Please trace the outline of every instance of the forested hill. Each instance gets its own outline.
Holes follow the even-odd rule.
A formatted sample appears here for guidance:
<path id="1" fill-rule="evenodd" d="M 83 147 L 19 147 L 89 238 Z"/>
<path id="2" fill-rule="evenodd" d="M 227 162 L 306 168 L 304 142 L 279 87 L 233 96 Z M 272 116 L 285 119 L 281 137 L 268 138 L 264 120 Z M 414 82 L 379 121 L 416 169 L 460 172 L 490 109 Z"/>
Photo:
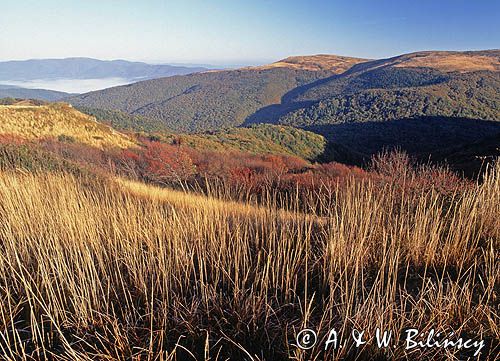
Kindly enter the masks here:
<path id="1" fill-rule="evenodd" d="M 4 86 L 0 85 L 0 99 L 5 98 L 13 98 L 34 99 L 38 99 L 48 101 L 57 101 L 66 97 L 71 96 L 71 94 L 57 91 L 41 89 L 31 89 L 9 86 Z"/>
<path id="2" fill-rule="evenodd" d="M 324 87 L 309 92 L 302 97 L 315 95 L 320 100 L 295 100 L 299 104 L 310 104 L 289 112 L 283 111 L 275 122 L 302 127 L 304 126 L 334 124 L 354 122 L 383 121 L 426 116 L 435 116 L 458 117 L 491 120 L 500 120 L 500 72 L 480 71 L 465 73 L 456 73 L 444 75 L 424 68 L 412 69 L 392 69 L 382 68 L 348 80 L 340 79 L 329 84 L 330 88 Z"/>
<path id="3" fill-rule="evenodd" d="M 500 90 L 500 51 L 484 51 L 480 52 L 426 52 L 409 54 L 387 59 L 366 62 L 355 65 L 346 72 L 294 89 L 283 97 L 281 104 L 261 109 L 248 120 L 253 123 L 267 122 L 301 126 L 336 124 L 348 122 L 380 121 L 428 116 L 466 117 L 478 119 L 499 120 Z"/>
<path id="4" fill-rule="evenodd" d="M 72 104 L 91 109 L 118 111 L 149 119 L 174 131 L 191 132 L 255 123 L 278 123 L 296 126 L 307 126 L 337 124 L 345 122 L 377 121 L 428 116 L 440 116 L 495 120 L 499 120 L 500 50 L 466 52 L 420 52 L 379 60 L 367 60 L 329 55 L 323 55 L 288 58 L 266 66 L 227 71 L 216 71 L 152 80 L 85 94 L 68 99 Z"/>
<path id="5" fill-rule="evenodd" d="M 222 127 L 240 125 L 246 121 L 248 117 L 262 108 L 274 104 L 279 104 L 283 95 L 295 88 L 345 71 L 355 64 L 366 61 L 362 59 L 329 55 L 319 55 L 304 57 L 293 57 L 265 66 L 224 71 L 213 71 L 141 82 L 131 85 L 113 88 L 86 94 L 69 99 L 72 104 L 90 109 L 94 108 L 125 112 L 129 114 L 163 122 L 169 128 L 176 131 L 216 130 Z"/>
<path id="6" fill-rule="evenodd" d="M 343 74 L 325 79 L 290 92 L 280 106 L 267 111 L 267 121 L 309 129 L 326 137 L 332 145 L 340 146 L 365 155 L 366 159 L 383 149 L 400 148 L 423 159 L 447 161 L 457 165 L 457 154 L 447 153 L 443 149 L 461 148 L 472 149 L 482 156 L 499 154 L 484 145 L 492 143 L 483 141 L 484 137 L 500 135 L 500 92 L 499 51 L 461 53 L 451 52 L 429 52 L 410 54 L 389 59 L 358 64 Z M 470 173 L 470 169 L 477 169 L 477 164 L 473 167 L 468 165 L 475 163 L 471 160 L 456 168 Z M 266 115 L 265 109 L 260 111 L 259 115 Z"/>
<path id="7" fill-rule="evenodd" d="M 267 69 L 246 69 L 226 71 L 216 71 L 151 80 L 89 93 L 67 99 L 72 105 L 109 110 L 118 110 L 130 114 L 163 121 L 166 126 L 175 131 L 188 131 L 215 130 L 225 127 L 242 125 L 250 115 L 262 108 L 280 102 L 283 95 L 294 88 L 332 75 L 330 70 L 314 71 L 281 67 Z"/>
<path id="8" fill-rule="evenodd" d="M 357 64 L 338 76 L 334 76 L 298 90 L 286 98 L 287 101 L 316 101 L 340 94 L 353 93 L 368 89 L 390 89 L 423 86 L 444 83 L 459 74 L 465 75 L 477 72 L 483 72 L 500 73 L 500 50 L 490 50 L 488 51 L 466 52 L 420 52 L 403 55 L 387 59 L 375 60 Z"/>

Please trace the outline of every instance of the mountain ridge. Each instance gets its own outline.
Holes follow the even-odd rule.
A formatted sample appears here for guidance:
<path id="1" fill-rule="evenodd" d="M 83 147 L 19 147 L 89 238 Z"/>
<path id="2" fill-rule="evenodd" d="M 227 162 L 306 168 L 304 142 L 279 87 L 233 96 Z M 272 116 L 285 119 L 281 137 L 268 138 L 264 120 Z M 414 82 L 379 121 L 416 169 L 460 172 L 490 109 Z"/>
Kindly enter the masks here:
<path id="1" fill-rule="evenodd" d="M 148 79 L 176 75 L 183 75 L 206 70 L 206 68 L 200 67 L 194 67 L 176 66 L 164 64 L 150 64 L 142 62 L 135 62 L 118 59 L 116 60 L 101 60 L 92 58 L 80 57 L 73 57 L 71 58 L 65 58 L 17 60 L 0 62 L 0 80 L 16 80 L 23 81 L 43 79 L 86 79 L 109 78 L 118 77 L 128 79 Z"/>
<path id="2" fill-rule="evenodd" d="M 279 102 L 284 94 L 300 85 L 331 75 L 331 71 L 312 71 L 283 68 L 264 69 L 245 68 L 234 70 L 214 71 L 142 81 L 132 84 L 92 92 L 69 98 L 66 100 L 76 106 L 109 110 L 117 110 L 132 114 L 164 121 L 166 125 L 175 131 L 215 130 L 227 126 L 237 126 L 243 124 L 247 117 L 261 108 Z"/>
<path id="3" fill-rule="evenodd" d="M 459 99 L 467 99 L 472 87 L 481 80 L 476 76 L 480 70 L 496 75 L 499 62 L 499 50 L 455 52 L 426 51 L 400 55 L 388 59 L 370 60 L 332 55 L 317 55 L 286 58 L 267 66 L 251 67 L 233 70 L 211 71 L 143 81 L 134 84 L 97 91 L 69 98 L 69 102 L 78 106 L 124 112 L 162 122 L 172 131 L 191 132 L 217 129 L 251 123 L 275 123 L 286 114 L 312 106 L 319 101 L 375 89 L 390 90 L 411 88 L 426 98 L 425 86 L 435 86 L 438 98 L 458 82 L 461 88 Z M 477 100 L 494 110 L 497 96 L 490 94 L 485 101 Z M 499 87 L 494 77 L 489 89 Z M 460 106 L 452 103 L 445 105 L 446 109 Z M 308 70 L 315 61 L 320 61 L 313 69 L 323 70 Z M 474 96 L 484 98 L 479 89 Z M 492 111 L 487 111 L 484 116 L 489 118 Z M 423 115 L 439 115 L 427 114 L 422 108 Z M 454 64 L 455 68 L 451 69 L 449 64 Z M 459 116 L 469 116 L 466 112 Z M 376 117 L 384 117 L 380 112 Z M 396 97 L 405 95 L 396 93 Z M 286 123 L 295 126 L 293 122 Z"/>
<path id="4" fill-rule="evenodd" d="M 346 72 L 348 74 L 372 69 L 379 67 L 393 66 L 410 68 L 415 67 L 426 67 L 447 72 L 458 71 L 476 71 L 481 70 L 500 71 L 500 49 L 487 49 L 489 50 L 466 51 L 441 51 L 437 50 L 419 51 L 402 54 L 386 58 L 371 60 L 364 63 L 356 64 Z"/>
<path id="5" fill-rule="evenodd" d="M 48 101 L 58 101 L 64 98 L 71 96 L 72 94 L 64 92 L 52 90 L 42 89 L 37 89 L 25 88 L 13 86 L 0 85 L 0 99 L 5 98 L 11 98 L 34 99 Z"/>
<path id="6" fill-rule="evenodd" d="M 280 67 L 313 71 L 318 71 L 325 70 L 333 72 L 335 74 L 339 74 L 347 70 L 354 65 L 363 62 L 369 61 L 369 59 L 335 55 L 331 54 L 318 54 L 314 55 L 296 56 L 291 56 L 270 64 L 254 67 L 249 67 L 249 69 L 270 69 Z"/>

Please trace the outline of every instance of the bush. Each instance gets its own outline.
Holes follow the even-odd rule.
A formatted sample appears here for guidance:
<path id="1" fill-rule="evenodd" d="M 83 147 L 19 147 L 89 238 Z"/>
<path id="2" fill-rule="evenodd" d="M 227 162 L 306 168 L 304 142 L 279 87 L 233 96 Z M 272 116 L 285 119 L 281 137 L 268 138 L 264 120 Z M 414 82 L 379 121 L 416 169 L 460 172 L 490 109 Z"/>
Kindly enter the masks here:
<path id="1" fill-rule="evenodd" d="M 58 138 L 57 138 L 59 142 L 68 143 L 75 143 L 75 139 L 74 137 L 63 134 L 59 135 Z"/>

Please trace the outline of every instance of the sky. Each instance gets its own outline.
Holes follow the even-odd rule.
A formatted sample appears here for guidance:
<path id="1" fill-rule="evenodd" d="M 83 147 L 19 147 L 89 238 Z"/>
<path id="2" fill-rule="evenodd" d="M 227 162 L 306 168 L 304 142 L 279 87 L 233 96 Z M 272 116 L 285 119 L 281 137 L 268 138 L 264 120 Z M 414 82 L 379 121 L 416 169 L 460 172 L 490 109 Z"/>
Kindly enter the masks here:
<path id="1" fill-rule="evenodd" d="M 0 61 L 39 58 L 90 57 L 104 59 L 122 59 L 161 63 L 188 63 L 224 65 L 242 65 L 261 64 L 281 59 L 288 56 L 324 53 L 369 58 L 382 58 L 420 50 L 472 50 L 500 48 L 500 0 L 346 0 L 342 1 L 256 0 L 248 1 L 228 0 L 9 0 L 2 2 L 0 13 Z"/>

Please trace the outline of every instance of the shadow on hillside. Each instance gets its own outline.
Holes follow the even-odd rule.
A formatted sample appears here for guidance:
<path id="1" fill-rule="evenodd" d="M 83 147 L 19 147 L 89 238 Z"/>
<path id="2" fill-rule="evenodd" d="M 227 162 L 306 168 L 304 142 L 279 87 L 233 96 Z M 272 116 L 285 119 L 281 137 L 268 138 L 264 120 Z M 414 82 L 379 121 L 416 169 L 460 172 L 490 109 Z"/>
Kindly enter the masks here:
<path id="1" fill-rule="evenodd" d="M 299 109 L 308 107 L 314 103 L 312 100 L 307 102 L 297 102 L 274 104 L 264 107 L 258 110 L 247 118 L 243 124 L 243 126 L 249 126 L 253 124 L 264 123 L 276 124 L 280 118 L 288 113 Z"/>
<path id="2" fill-rule="evenodd" d="M 317 102 L 319 100 L 305 101 L 294 101 L 297 99 L 303 94 L 314 88 L 330 82 L 336 80 L 348 77 L 352 74 L 362 72 L 376 66 L 383 68 L 389 67 L 389 65 L 383 65 L 388 59 L 381 59 L 353 65 L 353 66 L 343 73 L 329 76 L 294 88 L 283 95 L 280 100 L 280 104 L 274 104 L 264 107 L 247 117 L 243 125 L 246 126 L 257 123 L 269 123 L 276 124 L 280 117 L 298 109 L 307 107 Z"/>
<path id="3" fill-rule="evenodd" d="M 243 126 L 246 126 L 257 123 L 270 123 L 275 124 L 281 116 L 298 109 L 307 107 L 315 103 L 317 101 L 308 101 L 296 102 L 293 100 L 302 94 L 313 88 L 342 77 L 347 73 L 342 73 L 344 74 L 330 76 L 295 88 L 289 91 L 281 97 L 279 104 L 273 104 L 260 109 L 245 119 Z"/>
<path id="4" fill-rule="evenodd" d="M 491 161 L 496 157 L 500 156 L 500 122 L 465 118 L 443 117 L 422 117 L 417 119 L 402 119 L 387 121 L 322 125 L 312 126 L 304 128 L 322 135 L 329 140 L 329 145 L 319 160 L 326 161 L 332 160 L 355 165 L 365 165 L 371 156 L 385 149 L 400 148 L 421 161 L 430 161 L 439 163 L 448 162 L 452 168 L 470 176 L 478 173 L 486 161 Z"/>

